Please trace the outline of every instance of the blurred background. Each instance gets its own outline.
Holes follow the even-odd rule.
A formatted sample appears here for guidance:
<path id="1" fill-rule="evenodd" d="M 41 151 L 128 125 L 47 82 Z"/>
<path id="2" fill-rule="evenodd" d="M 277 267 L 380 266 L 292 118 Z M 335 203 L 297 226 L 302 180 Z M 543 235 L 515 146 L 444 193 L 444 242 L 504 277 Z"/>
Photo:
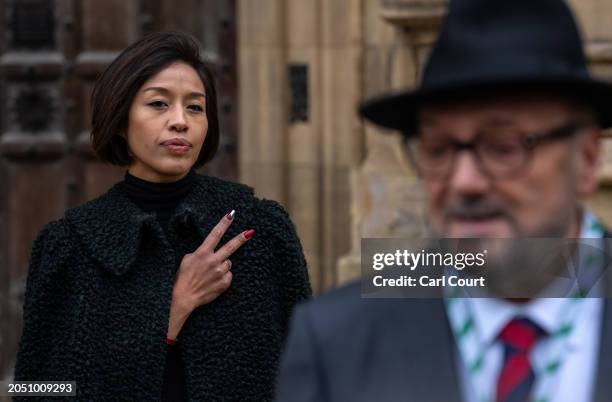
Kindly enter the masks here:
<path id="1" fill-rule="evenodd" d="M 422 235 L 425 226 L 420 185 L 401 149 L 398 134 L 378 135 L 381 130 L 363 123 L 355 113 L 358 102 L 377 93 L 414 86 L 448 4 L 445 0 L 0 0 L 0 380 L 10 378 L 21 329 L 21 309 L 31 243 L 44 224 L 63 215 L 64 210 L 96 197 L 123 178 L 124 170 L 97 162 L 89 147 L 90 92 L 96 77 L 124 47 L 149 32 L 180 29 L 196 36 L 217 80 L 221 127 L 221 146 L 216 158 L 199 172 L 251 185 L 259 196 L 277 200 L 287 208 L 297 228 L 307 258 L 314 291 L 320 293 L 359 275 L 359 246 L 361 237 L 409 237 Z M 571 0 L 582 30 L 587 56 L 595 76 L 612 81 L 612 3 L 608 0 Z M 608 226 L 612 223 L 612 139 L 606 139 L 601 189 L 588 203 Z"/>

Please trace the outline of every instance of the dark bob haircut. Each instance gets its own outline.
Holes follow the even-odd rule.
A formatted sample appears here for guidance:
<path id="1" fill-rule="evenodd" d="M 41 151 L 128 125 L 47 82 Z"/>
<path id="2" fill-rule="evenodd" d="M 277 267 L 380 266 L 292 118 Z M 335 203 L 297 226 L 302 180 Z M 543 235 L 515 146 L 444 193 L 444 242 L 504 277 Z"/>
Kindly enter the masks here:
<path id="1" fill-rule="evenodd" d="M 125 166 L 130 164 L 132 160 L 128 152 L 128 143 L 121 134 L 125 134 L 128 126 L 130 108 L 137 92 L 148 79 L 174 62 L 183 62 L 194 68 L 203 83 L 206 96 L 205 109 L 208 122 L 208 130 L 204 143 L 194 167 L 200 167 L 215 155 L 219 142 L 219 128 L 216 93 L 212 74 L 201 59 L 198 42 L 190 35 L 178 32 L 156 32 L 148 35 L 127 47 L 105 70 L 96 81 L 92 94 L 92 124 L 91 139 L 94 152 L 102 160 L 116 165 Z"/>

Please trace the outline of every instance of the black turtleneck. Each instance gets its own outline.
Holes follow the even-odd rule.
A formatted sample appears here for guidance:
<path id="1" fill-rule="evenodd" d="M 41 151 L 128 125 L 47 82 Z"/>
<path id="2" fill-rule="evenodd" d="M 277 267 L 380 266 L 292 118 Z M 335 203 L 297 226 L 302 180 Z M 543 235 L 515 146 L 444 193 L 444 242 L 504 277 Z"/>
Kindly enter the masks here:
<path id="1" fill-rule="evenodd" d="M 145 212 L 150 212 L 155 213 L 162 227 L 166 231 L 170 217 L 184 197 L 189 193 L 195 184 L 196 174 L 192 169 L 186 176 L 175 182 L 163 183 L 159 183 L 147 181 L 132 175 L 126 171 L 124 180 L 121 184 L 123 189 L 130 199 L 134 203 Z"/>
<path id="2" fill-rule="evenodd" d="M 169 220 L 178 205 L 192 189 L 196 181 L 196 172 L 192 169 L 185 177 L 175 182 L 165 183 L 157 183 L 144 180 L 132 175 L 126 171 L 124 181 L 120 184 L 130 200 L 145 212 L 154 213 L 163 229 L 167 232 Z M 168 350 L 164 372 L 164 378 L 162 394 L 162 401 L 186 401 L 186 392 L 184 380 L 184 371 L 180 351 L 180 342 L 172 346 L 168 346 Z"/>

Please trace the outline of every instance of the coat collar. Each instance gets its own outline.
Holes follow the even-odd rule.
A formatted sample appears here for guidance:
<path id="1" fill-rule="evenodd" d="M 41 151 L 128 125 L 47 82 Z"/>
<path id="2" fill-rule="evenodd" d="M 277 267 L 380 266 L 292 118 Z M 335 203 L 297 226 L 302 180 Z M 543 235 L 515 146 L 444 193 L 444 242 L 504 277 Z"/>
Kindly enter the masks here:
<path id="1" fill-rule="evenodd" d="M 87 252 L 100 266 L 117 275 L 122 275 L 130 269 L 136 260 L 144 234 L 148 232 L 159 238 L 164 238 L 163 231 L 154 214 L 144 212 L 135 205 L 121 189 L 118 182 L 105 194 L 76 208 L 68 209 L 65 214 L 66 220 Z M 240 209 L 241 218 L 247 219 L 251 212 L 244 204 L 246 199 L 253 199 L 253 190 L 249 187 L 206 176 L 198 175 L 193 189 L 185 196 L 170 219 L 169 227 L 174 229 L 181 226 L 195 228 L 203 239 L 208 234 L 212 227 L 221 217 L 232 209 Z"/>

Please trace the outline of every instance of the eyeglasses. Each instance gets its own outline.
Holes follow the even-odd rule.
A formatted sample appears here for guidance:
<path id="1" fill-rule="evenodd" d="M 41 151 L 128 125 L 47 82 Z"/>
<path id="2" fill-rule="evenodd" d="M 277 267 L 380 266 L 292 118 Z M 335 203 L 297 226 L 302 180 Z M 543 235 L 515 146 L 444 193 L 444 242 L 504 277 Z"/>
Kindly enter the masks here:
<path id="1" fill-rule="evenodd" d="M 515 178 L 523 173 L 531 160 L 534 149 L 542 143 L 569 137 L 589 124 L 571 122 L 562 126 L 543 133 L 536 133 L 528 134 L 516 129 L 505 127 L 485 130 L 478 133 L 475 139 L 468 143 L 456 141 L 445 137 L 422 136 L 409 140 L 406 145 L 410 157 L 421 176 L 432 179 L 447 179 L 455 163 L 456 156 L 460 151 L 469 150 L 473 152 L 477 162 L 483 173 L 494 179 L 504 179 Z"/>

